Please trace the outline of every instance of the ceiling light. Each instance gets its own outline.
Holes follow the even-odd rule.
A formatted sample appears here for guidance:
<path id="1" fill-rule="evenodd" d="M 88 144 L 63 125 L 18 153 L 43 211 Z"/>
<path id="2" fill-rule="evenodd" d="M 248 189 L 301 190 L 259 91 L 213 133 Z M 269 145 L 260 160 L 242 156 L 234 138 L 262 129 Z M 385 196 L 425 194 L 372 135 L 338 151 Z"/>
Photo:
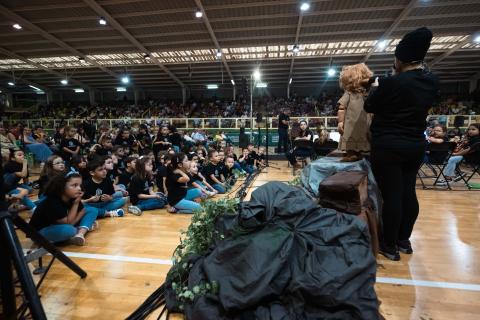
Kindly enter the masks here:
<path id="1" fill-rule="evenodd" d="M 85 62 L 85 58 L 81 57 L 79 57 L 78 60 L 80 62 Z"/>
<path id="2" fill-rule="evenodd" d="M 474 38 L 474 42 L 480 43 L 480 35 L 478 35 Z"/>
<path id="3" fill-rule="evenodd" d="M 2 93 L 1 89 L 0 92 L 1 93 Z"/>
<path id="4" fill-rule="evenodd" d="M 130 81 L 128 76 L 124 76 L 121 78 L 121 82 L 125 84 L 128 84 L 129 82 Z"/>
<path id="5" fill-rule="evenodd" d="M 253 74 L 254 79 L 256 80 L 260 80 L 261 78 L 261 74 L 259 69 L 256 69 Z"/>
<path id="6" fill-rule="evenodd" d="M 232 86 L 233 85 L 235 85 L 235 83 L 233 79 L 231 79 Z"/>
<path id="7" fill-rule="evenodd" d="M 291 84 L 293 80 L 293 78 L 290 78 L 289 80 L 289 84 Z"/>
<path id="8" fill-rule="evenodd" d="M 12 25 L 13 28 L 19 30 L 23 29 L 22 28 L 22 26 L 20 24 L 16 23 Z"/>
<path id="9" fill-rule="evenodd" d="M 9 84 L 7 85 L 11 86 L 15 86 L 15 83 L 11 81 L 7 83 Z"/>
<path id="10" fill-rule="evenodd" d="M 327 73 L 329 77 L 333 77 L 336 73 L 336 70 L 332 68 L 329 68 L 327 72 Z"/>
<path id="11" fill-rule="evenodd" d="M 116 90 L 118 92 L 125 92 L 128 90 L 124 87 L 117 87 Z"/>
<path id="12" fill-rule="evenodd" d="M 216 53 L 216 57 L 219 58 L 222 56 L 222 53 L 220 49 L 217 49 Z"/>
<path id="13" fill-rule="evenodd" d="M 149 54 L 144 54 L 144 59 L 146 60 L 150 60 L 151 59 Z"/>
<path id="14" fill-rule="evenodd" d="M 30 85 L 28 86 L 37 91 L 43 91 L 37 87 L 33 86 L 34 85 Z"/>
<path id="15" fill-rule="evenodd" d="M 84 93 L 85 92 L 84 89 L 80 88 L 77 88 L 73 90 L 75 91 L 73 92 L 78 93 Z"/>
<path id="16" fill-rule="evenodd" d="M 306 11 L 310 9 L 310 4 L 306 2 L 302 3 L 300 7 L 301 11 Z"/>
<path id="17" fill-rule="evenodd" d="M 68 84 L 68 80 L 67 79 L 63 79 L 60 81 L 62 85 L 67 85 Z"/>
<path id="18" fill-rule="evenodd" d="M 377 44 L 377 46 L 380 50 L 384 50 L 386 48 L 388 41 L 386 40 L 381 40 L 383 41 L 379 41 Z"/>
<path id="19" fill-rule="evenodd" d="M 203 14 L 203 12 L 201 10 L 197 9 L 195 13 L 195 17 L 198 18 L 202 18 Z"/>
<path id="20" fill-rule="evenodd" d="M 259 88 L 267 88 L 268 84 L 264 82 L 261 82 L 257 84 L 256 87 Z"/>
<path id="21" fill-rule="evenodd" d="M 216 84 L 208 84 L 207 87 L 207 89 L 212 89 L 210 90 L 217 89 L 218 89 L 218 85 Z"/>
<path id="22" fill-rule="evenodd" d="M 45 94 L 45 92 L 40 90 L 41 91 L 35 91 L 35 93 L 41 95 Z"/>
<path id="23" fill-rule="evenodd" d="M 101 17 L 98 22 L 99 22 L 100 25 L 107 25 L 107 21 L 102 17 Z"/>
<path id="24" fill-rule="evenodd" d="M 294 53 L 298 53 L 300 50 L 301 49 L 297 46 L 299 45 L 294 45 L 292 50 Z"/>

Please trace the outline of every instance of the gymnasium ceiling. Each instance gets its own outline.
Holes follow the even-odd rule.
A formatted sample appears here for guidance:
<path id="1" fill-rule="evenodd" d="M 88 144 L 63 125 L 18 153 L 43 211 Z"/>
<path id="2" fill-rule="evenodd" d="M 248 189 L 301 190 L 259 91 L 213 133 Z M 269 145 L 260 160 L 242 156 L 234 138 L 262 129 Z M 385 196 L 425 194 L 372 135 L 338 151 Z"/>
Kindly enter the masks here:
<path id="1" fill-rule="evenodd" d="M 131 78 L 128 86 L 147 90 L 185 87 L 200 88 L 210 84 L 231 88 L 232 83 L 240 84 L 242 77 L 249 78 L 255 68 L 261 69 L 263 83 L 267 82 L 269 87 L 287 87 L 291 78 L 293 86 L 317 86 L 329 81 L 336 81 L 336 77 L 327 77 L 327 71 L 331 66 L 338 71 L 342 65 L 365 61 L 374 72 L 381 75 L 390 70 L 395 45 L 405 33 L 421 26 L 428 26 L 434 33 L 433 43 L 426 60 L 443 81 L 461 82 L 468 81 L 480 72 L 480 12 L 480 0 L 312 0 L 308 11 L 299 10 L 303 1 L 287 0 L 82 0 L 0 0 L 0 89 L 17 90 L 33 85 L 43 90 L 58 89 L 71 90 L 75 88 L 109 90 L 122 85 L 120 79 L 126 74 Z M 195 17 L 196 9 L 203 12 L 203 18 Z M 16 86 L 12 87 L 7 84 L 12 79 L 14 74 Z M 12 27 L 16 22 L 22 26 L 21 31 Z M 298 54 L 291 51 L 296 43 L 299 48 Z M 68 86 L 60 83 L 62 78 L 68 78 Z M 106 25 L 98 24 L 101 17 L 107 21 Z M 221 57 L 216 57 L 219 49 L 222 53 Z M 382 50 L 380 42 L 386 46 Z"/>

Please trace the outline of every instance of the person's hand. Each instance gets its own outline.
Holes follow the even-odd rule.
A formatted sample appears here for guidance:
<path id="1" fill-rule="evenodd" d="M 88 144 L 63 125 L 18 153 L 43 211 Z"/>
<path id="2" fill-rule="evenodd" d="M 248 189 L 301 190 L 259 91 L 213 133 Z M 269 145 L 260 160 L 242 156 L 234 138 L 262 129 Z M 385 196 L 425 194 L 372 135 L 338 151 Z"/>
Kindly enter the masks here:
<path id="1" fill-rule="evenodd" d="M 129 194 L 127 190 L 121 190 L 123 196 L 128 196 Z"/>
<path id="2" fill-rule="evenodd" d="M 90 202 L 98 202 L 100 200 L 100 196 L 96 195 L 88 199 Z"/>
<path id="3" fill-rule="evenodd" d="M 374 82 L 373 82 L 371 86 L 374 87 L 378 87 L 379 86 L 379 82 L 378 79 L 380 78 L 376 77 Z"/>
<path id="4" fill-rule="evenodd" d="M 102 194 L 100 198 L 101 201 L 103 202 L 107 202 L 112 200 L 112 196 L 111 196 L 107 194 Z"/>
<path id="5" fill-rule="evenodd" d="M 344 131 L 344 122 L 340 122 L 339 121 L 338 126 L 337 128 L 340 134 L 343 135 Z"/>
<path id="6" fill-rule="evenodd" d="M 76 198 L 75 197 L 74 204 L 79 204 L 81 202 L 82 198 L 82 197 L 84 194 L 84 192 L 80 192 L 79 196 Z"/>

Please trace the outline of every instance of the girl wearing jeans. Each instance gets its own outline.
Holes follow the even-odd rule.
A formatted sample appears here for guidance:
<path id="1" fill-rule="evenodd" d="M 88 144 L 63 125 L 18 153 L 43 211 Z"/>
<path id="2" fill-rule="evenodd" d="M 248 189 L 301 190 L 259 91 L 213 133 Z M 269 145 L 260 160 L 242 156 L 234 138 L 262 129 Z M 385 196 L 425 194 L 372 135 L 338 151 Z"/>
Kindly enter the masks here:
<path id="1" fill-rule="evenodd" d="M 202 189 L 194 188 L 187 190 L 190 179 L 188 172 L 190 168 L 190 162 L 184 153 L 179 153 L 172 156 L 170 164 L 168 168 L 168 174 L 166 184 L 168 192 L 168 201 L 171 207 L 167 210 L 171 213 L 179 212 L 180 213 L 190 213 L 201 208 L 200 204 L 192 200 L 202 197 Z"/>
<path id="2" fill-rule="evenodd" d="M 135 172 L 130 182 L 128 191 L 132 205 L 128 207 L 128 212 L 137 215 L 141 215 L 143 210 L 162 209 L 167 203 L 165 195 L 162 193 L 153 191 L 153 167 L 152 160 L 148 157 L 142 156 L 136 161 L 135 168 Z"/>
<path id="3" fill-rule="evenodd" d="M 97 217 L 98 210 L 95 208 L 85 208 L 81 201 L 83 194 L 81 187 L 82 185 L 82 178 L 77 172 L 70 172 L 65 175 L 59 174 L 55 176 L 50 180 L 45 189 L 45 193 L 46 198 L 39 203 L 30 221 L 30 225 L 36 229 L 43 236 L 50 241 L 55 243 L 69 240 L 73 244 L 81 246 L 85 245 L 85 234 L 89 231 L 91 231 L 97 226 L 95 221 Z"/>

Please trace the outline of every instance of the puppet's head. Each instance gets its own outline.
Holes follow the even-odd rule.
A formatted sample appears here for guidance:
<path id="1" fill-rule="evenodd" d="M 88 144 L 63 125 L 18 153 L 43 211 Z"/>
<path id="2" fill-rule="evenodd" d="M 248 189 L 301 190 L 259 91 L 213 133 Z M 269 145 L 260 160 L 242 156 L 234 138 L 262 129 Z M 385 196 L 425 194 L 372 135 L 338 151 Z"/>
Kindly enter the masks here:
<path id="1" fill-rule="evenodd" d="M 344 66 L 340 75 L 340 87 L 344 90 L 355 93 L 362 93 L 366 91 L 365 87 L 368 82 L 369 78 L 373 77 L 373 72 L 367 67 L 365 63 L 361 63 L 353 65 Z"/>

